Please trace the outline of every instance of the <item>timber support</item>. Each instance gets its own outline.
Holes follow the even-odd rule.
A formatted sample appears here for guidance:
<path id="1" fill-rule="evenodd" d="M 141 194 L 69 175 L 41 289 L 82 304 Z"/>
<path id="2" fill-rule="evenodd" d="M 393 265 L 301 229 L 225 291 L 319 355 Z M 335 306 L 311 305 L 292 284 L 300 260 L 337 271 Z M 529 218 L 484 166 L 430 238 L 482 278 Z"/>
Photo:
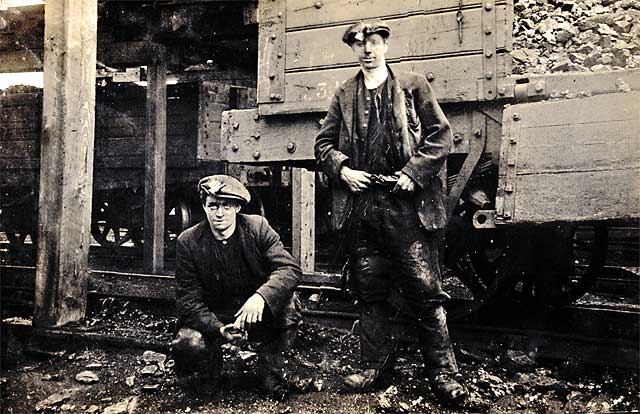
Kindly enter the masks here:
<path id="1" fill-rule="evenodd" d="M 88 255 L 91 238 L 90 234 L 93 172 L 97 22 L 97 0 L 61 0 L 47 2 L 45 8 L 45 37 L 43 115 L 40 174 L 38 248 L 34 310 L 34 326 L 41 327 L 60 326 L 80 319 L 85 316 L 88 279 Z"/>
<path id="2" fill-rule="evenodd" d="M 315 265 L 315 172 L 307 170 L 303 168 L 292 168 L 292 249 L 294 258 L 299 262 L 303 272 L 313 272 Z"/>
<path id="3" fill-rule="evenodd" d="M 144 237 L 143 260 L 145 271 L 155 273 L 162 271 L 164 267 L 165 202 L 166 168 L 166 98 L 167 94 L 166 79 L 166 64 L 161 52 L 159 57 L 148 67 L 148 78 L 146 113 L 145 169 Z"/>

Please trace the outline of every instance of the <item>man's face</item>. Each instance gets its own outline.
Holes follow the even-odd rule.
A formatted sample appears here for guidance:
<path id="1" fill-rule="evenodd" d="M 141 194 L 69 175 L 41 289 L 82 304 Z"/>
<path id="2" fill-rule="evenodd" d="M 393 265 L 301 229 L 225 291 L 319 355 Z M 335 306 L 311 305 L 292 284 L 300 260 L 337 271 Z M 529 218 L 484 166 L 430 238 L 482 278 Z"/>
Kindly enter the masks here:
<path id="1" fill-rule="evenodd" d="M 350 45 L 356 55 L 359 63 L 363 69 L 375 69 L 385 64 L 385 55 L 388 49 L 388 44 L 386 39 L 379 34 L 373 34 L 365 37 L 364 41 L 356 40 Z"/>
<path id="2" fill-rule="evenodd" d="M 241 208 L 239 203 L 233 199 L 221 198 L 211 196 L 207 196 L 203 206 L 206 216 L 213 230 L 222 232 L 226 230 L 235 223 L 236 217 Z"/>

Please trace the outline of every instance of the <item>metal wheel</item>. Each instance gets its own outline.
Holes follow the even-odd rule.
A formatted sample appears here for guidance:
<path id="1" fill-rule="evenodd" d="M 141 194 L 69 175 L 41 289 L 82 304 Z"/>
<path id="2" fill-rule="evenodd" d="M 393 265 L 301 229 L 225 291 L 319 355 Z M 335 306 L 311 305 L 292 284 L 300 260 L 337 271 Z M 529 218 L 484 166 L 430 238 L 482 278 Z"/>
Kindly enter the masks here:
<path id="1" fill-rule="evenodd" d="M 550 226 L 542 226 L 529 232 L 527 245 L 529 251 L 528 260 L 524 263 L 521 279 L 515 287 L 515 291 L 522 301 L 543 305 L 561 306 L 571 304 L 585 294 L 594 284 L 598 276 L 603 275 L 608 245 L 608 234 L 606 222 L 589 222 L 587 223 L 566 223 Z"/>
<path id="2" fill-rule="evenodd" d="M 448 318 L 453 319 L 460 319 L 478 311 L 484 307 L 500 301 L 515 285 L 518 281 L 518 256 L 519 246 L 517 242 L 517 234 L 511 229 L 505 228 L 487 229 L 479 230 L 472 227 L 470 220 L 471 214 L 467 215 L 453 217 L 449 225 L 446 241 L 447 250 L 445 262 L 452 275 L 456 277 L 459 282 L 446 286 L 447 290 L 453 293 L 453 296 L 462 299 L 453 302 L 448 308 Z"/>
<path id="3" fill-rule="evenodd" d="M 27 231 L 18 233 L 12 231 L 4 232 L 9 243 L 7 251 L 8 250 L 10 261 L 16 263 L 28 263 L 35 260 L 35 256 L 37 244 L 37 240 L 35 236 L 35 231 Z"/>
<path id="4" fill-rule="evenodd" d="M 165 203 L 165 233 L 164 237 L 165 247 L 169 256 L 173 255 L 175 251 L 176 240 L 180 233 L 188 228 L 192 222 L 192 212 L 188 200 L 177 193 L 168 197 Z M 138 225 L 132 236 L 132 240 L 137 248 L 142 249 L 144 242 L 144 229 L 142 225 Z M 145 214 L 141 208 L 140 215 Z M 143 217 L 140 217 L 140 222 L 143 222 Z"/>
<path id="5" fill-rule="evenodd" d="M 175 195 L 170 197 L 165 208 L 165 246 L 171 251 L 175 251 L 175 246 L 176 240 L 180 233 L 188 228 L 191 224 L 191 209 L 187 200 L 183 197 L 179 195 Z"/>
<path id="6" fill-rule="evenodd" d="M 94 199 L 91 228 L 91 233 L 95 240 L 102 246 L 108 248 L 117 248 L 132 239 L 132 228 L 130 214 L 126 201 L 120 196 L 116 195 L 111 195 L 98 193 Z"/>

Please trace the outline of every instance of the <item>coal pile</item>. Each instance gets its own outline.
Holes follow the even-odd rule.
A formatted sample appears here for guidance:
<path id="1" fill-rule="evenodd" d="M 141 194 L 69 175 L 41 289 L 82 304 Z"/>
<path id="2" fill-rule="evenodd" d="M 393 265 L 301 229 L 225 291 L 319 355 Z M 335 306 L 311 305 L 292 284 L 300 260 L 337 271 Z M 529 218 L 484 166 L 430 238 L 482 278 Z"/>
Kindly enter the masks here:
<path id="1" fill-rule="evenodd" d="M 640 67 L 640 0 L 516 0 L 514 6 L 515 12 L 513 34 L 513 74 L 540 74 L 556 72 L 577 71 L 584 72 L 588 71 L 597 72 L 636 68 Z"/>

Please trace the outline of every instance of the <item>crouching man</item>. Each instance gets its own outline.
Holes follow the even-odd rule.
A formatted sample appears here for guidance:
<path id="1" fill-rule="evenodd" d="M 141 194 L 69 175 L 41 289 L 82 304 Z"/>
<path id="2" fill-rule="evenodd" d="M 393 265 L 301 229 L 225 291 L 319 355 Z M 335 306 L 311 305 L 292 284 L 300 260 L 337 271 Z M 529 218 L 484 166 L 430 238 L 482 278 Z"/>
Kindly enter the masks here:
<path id="1" fill-rule="evenodd" d="M 293 291 L 301 279 L 301 270 L 283 246 L 278 235 L 262 216 L 239 214 L 241 208 L 250 201 L 250 194 L 243 184 L 234 178 L 226 175 L 216 175 L 202 178 L 197 186 L 207 219 L 184 231 L 177 239 L 176 300 L 179 315 L 178 332 L 171 346 L 177 376 L 189 376 L 201 386 L 214 386 L 222 365 L 221 344 L 245 340 L 258 342 L 258 373 L 265 391 L 275 398 L 284 400 L 289 394 L 283 371 L 282 355 L 292 344 L 298 324 L 301 319 L 299 301 Z"/>

